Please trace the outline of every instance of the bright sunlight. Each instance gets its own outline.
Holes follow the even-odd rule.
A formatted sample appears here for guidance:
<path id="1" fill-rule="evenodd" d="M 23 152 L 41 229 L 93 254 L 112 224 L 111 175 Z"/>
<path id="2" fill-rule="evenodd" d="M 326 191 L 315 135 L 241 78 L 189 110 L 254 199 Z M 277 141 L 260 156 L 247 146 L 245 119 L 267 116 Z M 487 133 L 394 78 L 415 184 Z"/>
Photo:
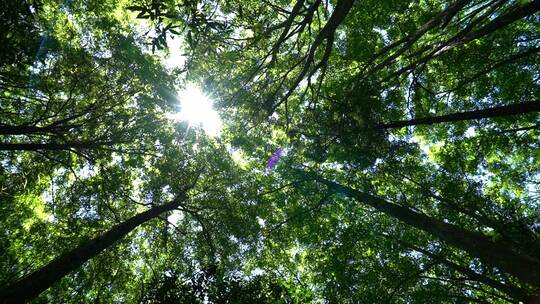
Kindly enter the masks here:
<path id="1" fill-rule="evenodd" d="M 221 121 L 219 116 L 213 108 L 213 102 L 202 92 L 198 86 L 192 84 L 188 84 L 185 89 L 178 93 L 178 97 L 180 102 L 180 112 L 170 115 L 169 118 L 176 120 L 184 121 L 188 122 L 189 127 L 197 126 L 201 126 L 207 135 L 211 136 L 215 136 L 219 134 L 221 129 Z"/>

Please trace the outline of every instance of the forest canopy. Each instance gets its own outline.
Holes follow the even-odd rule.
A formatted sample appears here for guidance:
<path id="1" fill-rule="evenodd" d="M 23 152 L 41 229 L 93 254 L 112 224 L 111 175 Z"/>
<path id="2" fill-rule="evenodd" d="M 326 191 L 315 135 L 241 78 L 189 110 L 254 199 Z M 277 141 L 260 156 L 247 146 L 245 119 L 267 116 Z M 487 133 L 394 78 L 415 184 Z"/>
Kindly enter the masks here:
<path id="1" fill-rule="evenodd" d="M 365 1 L 345 0 L 102 0 L 9 0 L 0 2 L 0 303 L 540 303 L 540 0 Z"/>

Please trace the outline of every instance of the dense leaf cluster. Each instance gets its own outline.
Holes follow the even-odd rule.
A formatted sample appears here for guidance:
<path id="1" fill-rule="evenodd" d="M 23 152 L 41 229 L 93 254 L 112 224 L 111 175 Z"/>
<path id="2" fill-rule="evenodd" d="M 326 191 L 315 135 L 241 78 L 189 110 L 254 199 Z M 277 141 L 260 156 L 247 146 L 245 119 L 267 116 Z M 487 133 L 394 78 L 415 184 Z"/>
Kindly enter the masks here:
<path id="1" fill-rule="evenodd" d="M 539 83 L 540 1 L 468 0 L 442 1 L 267 0 L 189 1 L 170 0 L 74 1 L 5 1 L 0 8 L 0 298 L 2 303 L 186 303 L 539 303 L 540 299 L 540 87 Z M 189 82 L 198 83 L 215 101 L 225 126 L 219 137 L 210 137 L 195 126 L 167 118 L 179 109 L 176 92 Z M 164 66 L 166 55 L 181 52 L 187 61 L 180 70 Z M 181 40 L 181 49 L 168 48 L 172 38 Z"/>

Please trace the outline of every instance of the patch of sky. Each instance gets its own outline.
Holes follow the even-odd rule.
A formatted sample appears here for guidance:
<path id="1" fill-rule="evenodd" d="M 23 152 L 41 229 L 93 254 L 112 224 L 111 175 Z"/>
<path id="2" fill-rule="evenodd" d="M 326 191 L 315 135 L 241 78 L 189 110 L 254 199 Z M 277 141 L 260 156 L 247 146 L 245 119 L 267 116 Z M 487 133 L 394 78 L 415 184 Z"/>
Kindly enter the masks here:
<path id="1" fill-rule="evenodd" d="M 235 164 L 239 165 L 241 167 L 245 167 L 247 164 L 247 160 L 245 154 L 241 148 L 237 148 L 233 147 L 230 145 L 229 146 L 228 144 L 227 149 L 231 157 Z"/>
<path id="2" fill-rule="evenodd" d="M 375 27 L 374 26 L 373 31 L 374 31 L 379 34 L 382 38 L 385 45 L 388 45 L 390 42 L 389 36 L 387 31 L 381 28 Z"/>
<path id="3" fill-rule="evenodd" d="M 258 276 L 262 275 L 266 273 L 263 269 L 259 268 L 256 268 L 252 270 L 249 275 L 251 277 Z"/>
<path id="4" fill-rule="evenodd" d="M 468 128 L 464 134 L 464 137 L 469 138 L 474 137 L 476 134 L 476 128 L 473 126 L 472 126 Z"/>
<path id="5" fill-rule="evenodd" d="M 77 212 L 75 213 L 75 217 L 81 219 L 98 219 L 99 217 L 96 206 L 81 206 Z"/>
<path id="6" fill-rule="evenodd" d="M 171 69 L 181 68 L 185 65 L 186 59 L 182 52 L 182 48 L 181 41 L 180 37 L 167 37 L 168 55 L 164 62 L 166 68 Z"/>
<path id="7" fill-rule="evenodd" d="M 179 221 L 183 220 L 185 216 L 182 211 L 176 210 L 175 210 L 171 212 L 171 213 L 167 218 L 168 222 L 169 222 L 176 226 Z"/>
<path id="8" fill-rule="evenodd" d="M 320 165 L 322 169 L 338 170 L 342 170 L 344 168 L 344 164 L 339 162 L 325 162 Z"/>
<path id="9" fill-rule="evenodd" d="M 174 196 L 171 192 L 171 189 L 169 185 L 167 185 L 161 188 L 161 193 L 162 195 L 165 199 L 170 201 L 171 200 L 175 197 Z"/>
<path id="10" fill-rule="evenodd" d="M 331 15 L 333 13 L 334 9 L 334 8 L 333 4 L 329 1 L 326 1 L 328 2 L 324 2 L 328 5 L 326 6 L 328 14 Z"/>
<path id="11" fill-rule="evenodd" d="M 265 226 L 266 228 L 266 224 L 265 220 L 259 217 L 257 217 L 257 221 L 260 227 L 264 228 Z"/>
<path id="12" fill-rule="evenodd" d="M 431 151 L 430 147 L 431 145 L 424 140 L 424 139 L 419 136 L 415 136 L 417 135 L 410 137 L 410 142 L 418 144 L 418 145 L 423 152 L 428 155 L 429 155 Z"/>
<path id="13" fill-rule="evenodd" d="M 336 33 L 338 34 L 338 38 L 341 40 L 344 40 L 346 37 L 346 32 L 342 30 L 340 30 Z"/>

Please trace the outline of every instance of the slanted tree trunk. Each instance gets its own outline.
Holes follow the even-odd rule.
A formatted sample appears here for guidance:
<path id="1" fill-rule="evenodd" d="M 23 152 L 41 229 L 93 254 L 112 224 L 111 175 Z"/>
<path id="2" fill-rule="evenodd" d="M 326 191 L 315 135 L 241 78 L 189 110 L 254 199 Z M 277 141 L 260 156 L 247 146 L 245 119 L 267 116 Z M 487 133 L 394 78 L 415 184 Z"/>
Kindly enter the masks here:
<path id="1" fill-rule="evenodd" d="M 0 303 L 24 303 L 34 298 L 57 282 L 66 275 L 75 270 L 88 261 L 128 234 L 137 227 L 142 224 L 157 217 L 164 212 L 173 210 L 178 207 L 185 200 L 185 196 L 163 205 L 156 206 L 146 211 L 136 215 L 121 223 L 115 226 L 103 234 L 96 237 L 80 245 L 74 249 L 61 255 L 39 269 L 23 278 L 0 290 Z"/>
<path id="2" fill-rule="evenodd" d="M 425 125 L 429 125 L 447 122 L 453 122 L 487 118 L 508 116 L 536 112 L 540 112 L 540 101 L 533 101 L 531 102 L 519 103 L 511 105 L 502 106 L 479 110 L 468 111 L 439 116 L 419 118 L 409 120 L 397 121 L 377 125 L 377 128 L 387 129 L 400 128 L 408 126 Z"/>
<path id="3" fill-rule="evenodd" d="M 35 134 L 39 134 L 50 133 L 52 129 L 45 127 L 27 126 L 7 125 L 3 125 L 1 126 L 0 127 L 0 135 L 18 135 Z"/>
<path id="4" fill-rule="evenodd" d="M 456 37 L 450 44 L 446 46 L 442 49 L 437 51 L 437 55 L 441 54 L 455 47 L 466 43 L 482 37 L 492 33 L 495 31 L 505 27 L 512 23 L 527 17 L 536 14 L 540 9 L 540 0 L 534 0 L 522 6 L 519 6 L 511 11 L 501 15 L 497 17 L 487 24 L 481 28 L 464 36 L 460 37 Z"/>
<path id="5" fill-rule="evenodd" d="M 327 22 L 315 38 L 308 51 L 303 68 L 288 89 L 287 93 L 275 104 L 271 108 L 269 112 L 271 115 L 284 101 L 285 103 L 306 76 L 310 76 L 314 74 L 320 69 L 325 67 L 333 49 L 334 36 L 337 29 L 345 19 L 353 7 L 355 0 L 338 0 L 332 13 Z M 323 43 L 325 43 L 325 49 L 321 58 L 318 63 L 315 64 L 316 52 Z M 266 104 L 272 104 L 275 96 L 275 93 L 267 99 Z M 276 44 L 273 48 L 278 48 L 280 44 Z"/>
<path id="6" fill-rule="evenodd" d="M 449 6 L 434 17 L 424 24 L 416 31 L 383 48 L 373 56 L 369 63 L 370 64 L 374 62 L 379 57 L 387 53 L 399 45 L 404 44 L 394 53 L 389 56 L 376 66 L 369 70 L 368 74 L 372 74 L 376 71 L 387 66 L 394 61 L 394 60 L 405 52 L 418 40 L 427 32 L 441 25 L 443 29 L 459 11 L 469 4 L 472 0 L 459 0 Z"/>
<path id="7" fill-rule="evenodd" d="M 114 142 L 90 141 L 73 141 L 75 142 L 56 143 L 58 142 L 42 143 L 0 143 L 0 150 L 9 151 L 36 151 L 51 150 L 55 151 L 64 150 L 92 149 L 95 149 L 106 146 L 111 146 Z"/>
<path id="8" fill-rule="evenodd" d="M 479 258 L 485 263 L 510 274 L 536 287 L 540 287 L 540 260 L 514 251 L 505 242 L 495 241 L 484 235 L 466 230 L 453 224 L 446 223 L 440 220 L 412 210 L 408 208 L 385 200 L 381 198 L 323 178 L 315 174 L 300 171 L 301 175 L 309 177 L 314 180 L 324 184 L 333 189 L 345 195 L 399 220 L 416 228 L 426 232 L 443 241 L 455 247 L 466 251 L 469 255 Z"/>
<path id="9" fill-rule="evenodd" d="M 525 5 L 516 7 L 510 11 L 498 16 L 480 29 L 470 32 L 457 35 L 448 41 L 436 46 L 435 49 L 428 54 L 392 73 L 382 81 L 385 82 L 401 75 L 408 71 L 412 70 L 419 66 L 428 62 L 438 57 L 452 49 L 488 35 L 507 26 L 512 23 L 535 14 L 540 10 L 540 0 L 534 0 Z"/>
<path id="10" fill-rule="evenodd" d="M 524 290 L 516 286 L 500 282 L 485 275 L 477 272 L 467 267 L 458 264 L 446 259 L 427 250 L 420 248 L 409 243 L 398 239 L 397 242 L 404 245 L 404 246 L 421 253 L 427 256 L 434 261 L 442 264 L 464 275 L 473 280 L 484 284 L 502 292 L 513 298 L 516 302 L 521 301 L 527 301 L 531 296 Z"/>

